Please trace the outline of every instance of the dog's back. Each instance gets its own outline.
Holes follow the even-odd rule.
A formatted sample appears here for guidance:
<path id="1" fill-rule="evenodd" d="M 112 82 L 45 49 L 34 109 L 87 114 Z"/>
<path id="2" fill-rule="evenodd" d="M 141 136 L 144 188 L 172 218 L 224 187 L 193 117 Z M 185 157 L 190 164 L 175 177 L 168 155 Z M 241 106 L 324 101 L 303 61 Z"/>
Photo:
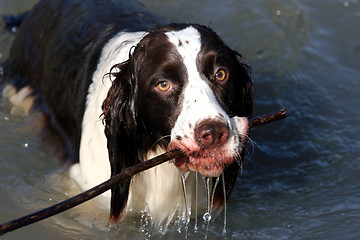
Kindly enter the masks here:
<path id="1" fill-rule="evenodd" d="M 92 77 L 97 65 L 104 45 L 117 33 L 123 31 L 144 31 L 158 23 L 159 19 L 145 12 L 138 11 L 139 5 L 127 1 L 95 0 L 84 1 L 80 0 L 57 0 L 53 1 L 40 1 L 26 17 L 22 23 L 12 47 L 8 64 L 7 77 L 19 91 L 26 86 L 27 94 L 31 91 L 30 95 L 35 96 L 39 107 L 47 113 L 55 124 L 59 126 L 60 135 L 69 141 L 66 159 L 78 163 L 78 152 L 81 134 L 81 127 L 85 104 L 85 100 Z M 47 106 L 51 105 L 51 111 Z"/>

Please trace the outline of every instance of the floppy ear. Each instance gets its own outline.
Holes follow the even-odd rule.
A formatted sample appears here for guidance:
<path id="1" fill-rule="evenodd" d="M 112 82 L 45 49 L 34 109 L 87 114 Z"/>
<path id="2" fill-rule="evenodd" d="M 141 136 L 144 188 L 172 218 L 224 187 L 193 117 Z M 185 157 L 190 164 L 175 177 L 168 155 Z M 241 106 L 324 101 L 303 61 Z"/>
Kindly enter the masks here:
<path id="1" fill-rule="evenodd" d="M 242 56 L 238 52 L 231 50 L 236 57 L 238 65 L 235 71 L 236 78 L 232 89 L 233 93 L 228 96 L 234 96 L 233 99 L 228 100 L 231 106 L 229 106 L 231 113 L 237 116 L 246 117 L 250 118 L 252 114 L 253 104 L 253 85 L 251 79 L 251 72 L 250 68 L 246 63 Z M 238 161 L 234 161 L 231 165 L 227 166 L 224 172 L 224 177 L 226 193 L 226 200 L 228 200 L 235 185 L 238 173 L 240 167 Z M 224 206 L 224 193 L 222 187 L 222 178 L 216 189 L 214 199 L 214 206 Z M 244 159 L 245 154 L 244 147 L 239 157 L 239 163 Z"/>
<path id="2" fill-rule="evenodd" d="M 227 100 L 230 104 L 229 109 L 230 107 L 232 115 L 243 117 L 251 117 L 252 113 L 253 105 L 253 85 L 251 79 L 251 69 L 246 63 L 243 57 L 237 52 L 233 50 L 229 49 L 233 54 L 234 57 L 236 58 L 237 64 L 234 70 L 234 74 L 235 78 L 233 82 L 232 93 L 228 95 L 231 99 Z"/>
<path id="3" fill-rule="evenodd" d="M 241 102 L 242 106 L 242 108 L 244 111 L 242 115 L 243 116 L 247 117 L 251 117 L 252 116 L 253 106 L 253 86 L 251 78 L 251 70 L 250 66 L 246 63 L 244 59 L 239 53 L 235 52 L 237 56 L 238 61 L 241 67 L 238 72 L 241 74 L 241 79 L 243 83 L 242 91 L 240 95 L 242 96 Z M 242 88 L 238 88 L 239 90 Z"/>
<path id="4" fill-rule="evenodd" d="M 136 131 L 137 125 L 135 108 L 137 87 L 136 78 L 133 73 L 131 59 L 129 61 L 116 65 L 112 69 L 116 68 L 121 71 L 117 73 L 110 73 L 109 75 L 115 76 L 115 78 L 110 89 L 109 89 L 107 97 L 104 101 L 102 106 L 103 112 L 103 116 L 105 127 L 105 133 L 107 140 L 107 145 L 111 170 L 111 177 L 112 177 L 119 173 L 127 167 L 131 166 L 139 162 L 136 146 Z M 111 189 L 112 193 L 111 196 L 110 225 L 115 224 L 121 219 L 121 215 L 127 203 L 130 183 L 130 180 L 123 182 Z"/>

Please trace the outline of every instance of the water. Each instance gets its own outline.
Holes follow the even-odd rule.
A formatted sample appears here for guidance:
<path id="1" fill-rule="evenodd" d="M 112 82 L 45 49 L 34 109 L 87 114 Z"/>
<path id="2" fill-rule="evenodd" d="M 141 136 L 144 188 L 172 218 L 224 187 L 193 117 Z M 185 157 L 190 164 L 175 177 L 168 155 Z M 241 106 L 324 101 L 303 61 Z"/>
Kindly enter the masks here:
<path id="1" fill-rule="evenodd" d="M 223 220 L 222 213 L 209 224 L 208 239 L 360 239 L 360 115 L 359 111 L 360 93 L 360 2 L 356 0 L 333 0 L 321 1 L 299 0 L 245 0 L 241 1 L 227 0 L 221 1 L 172 1 L 166 0 L 144 1 L 145 6 L 171 22 L 195 22 L 211 26 L 231 46 L 243 54 L 252 67 L 255 90 L 254 115 L 275 111 L 283 107 L 289 107 L 288 119 L 252 130 L 251 138 L 256 144 L 249 144 L 241 175 L 227 205 L 226 236 L 223 235 Z M 73 182 L 60 172 L 61 167 L 56 158 L 38 138 L 42 133 L 38 126 L 42 118 L 35 114 L 25 118 L 11 116 L 6 101 L 0 101 L 0 223 L 9 220 L 50 205 L 74 194 Z M 141 231 L 140 223 L 131 218 L 117 229 L 107 230 L 106 225 L 107 211 L 97 210 L 93 202 L 49 219 L 5 235 L 1 239 L 50 239 L 96 239 L 145 239 L 147 235 Z M 18 12 L 30 7 L 35 1 L 21 0 L 0 0 L 0 14 Z M 6 58 L 13 37 L 0 29 L 0 54 Z M 194 232 L 194 219 L 189 224 L 188 239 L 203 239 L 205 235 L 203 221 L 198 222 L 198 232 Z M 168 233 L 161 239 L 184 239 L 184 230 L 180 234 L 176 228 L 169 228 Z"/>
<path id="2" fill-rule="evenodd" d="M 206 230 L 205 239 L 209 238 L 208 237 L 208 235 L 209 225 L 212 218 L 212 213 L 214 196 L 220 177 L 216 177 L 215 183 L 211 183 L 210 178 L 208 177 L 203 177 L 203 178 L 205 185 L 205 189 L 207 193 L 207 207 L 206 211 L 203 216 L 203 220 L 205 221 L 206 226 Z M 210 193 L 211 191 L 211 195 Z"/>
<path id="3" fill-rule="evenodd" d="M 205 186 L 206 196 L 207 196 L 206 201 L 206 211 L 203 216 L 203 219 L 205 223 L 206 227 L 205 239 L 207 239 L 208 235 L 209 226 L 212 216 L 211 218 L 212 201 L 213 197 L 212 199 L 210 192 L 211 192 L 211 187 L 210 178 L 208 177 L 203 177 L 204 182 Z"/>
<path id="4" fill-rule="evenodd" d="M 224 217 L 223 230 L 223 234 L 225 235 L 227 231 L 226 229 L 227 215 L 227 207 L 226 190 L 225 181 L 224 177 L 224 173 L 221 174 L 222 180 L 222 186 L 224 197 L 224 206 L 223 211 Z"/>
<path id="5" fill-rule="evenodd" d="M 187 192 L 186 187 L 186 175 L 188 175 L 188 172 L 187 174 L 182 173 L 181 176 L 181 180 L 183 191 L 184 196 L 185 214 L 185 238 L 187 238 L 188 234 L 188 225 L 190 221 L 191 210 L 189 209 L 188 208 L 187 198 L 186 193 Z M 196 204 L 195 207 L 196 208 L 197 208 Z"/>
<path id="6" fill-rule="evenodd" d="M 198 204 L 198 175 L 201 175 L 197 173 L 199 172 L 196 172 L 195 175 L 195 214 L 194 219 L 195 217 L 194 224 L 194 232 L 196 233 L 198 230 L 198 206 L 197 208 Z"/>

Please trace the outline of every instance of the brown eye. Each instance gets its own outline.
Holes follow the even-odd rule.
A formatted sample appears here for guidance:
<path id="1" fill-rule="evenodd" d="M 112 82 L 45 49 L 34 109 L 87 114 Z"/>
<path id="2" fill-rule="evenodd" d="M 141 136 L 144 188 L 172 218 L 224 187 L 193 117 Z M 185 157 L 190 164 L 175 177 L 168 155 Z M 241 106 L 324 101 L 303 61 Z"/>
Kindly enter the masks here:
<path id="1" fill-rule="evenodd" d="M 172 90 L 172 85 L 167 81 L 163 81 L 157 84 L 157 88 L 161 91 L 165 91 L 164 92 Z"/>
<path id="2" fill-rule="evenodd" d="M 228 73 L 224 70 L 223 69 L 219 69 L 216 73 L 215 75 L 215 79 L 220 82 L 226 81 L 228 77 Z"/>

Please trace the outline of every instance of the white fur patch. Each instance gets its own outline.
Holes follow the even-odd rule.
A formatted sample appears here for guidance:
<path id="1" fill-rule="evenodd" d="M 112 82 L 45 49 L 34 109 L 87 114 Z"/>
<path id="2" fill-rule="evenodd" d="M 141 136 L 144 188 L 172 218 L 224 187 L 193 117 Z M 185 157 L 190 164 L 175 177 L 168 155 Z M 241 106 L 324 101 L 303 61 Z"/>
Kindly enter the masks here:
<path id="1" fill-rule="evenodd" d="M 169 41 L 173 43 L 184 60 L 184 63 L 188 72 L 188 82 L 183 92 L 183 100 L 182 109 L 173 129 L 171 133 L 171 141 L 175 140 L 177 136 L 181 136 L 183 138 L 189 138 L 195 143 L 194 129 L 197 124 L 208 119 L 217 120 L 225 124 L 230 127 L 230 141 L 227 142 L 227 146 L 233 154 L 237 154 L 239 142 L 237 131 L 239 127 L 230 119 L 218 102 L 212 90 L 206 82 L 202 79 L 197 67 L 196 60 L 200 50 L 201 50 L 201 37 L 199 32 L 193 27 L 189 27 L 181 31 L 167 33 Z M 246 131 L 244 132 L 240 132 L 241 135 L 246 135 Z M 244 126 L 239 129 L 248 129 Z M 180 40 L 182 44 L 178 44 Z"/>
<path id="2" fill-rule="evenodd" d="M 152 224 L 155 224 L 157 228 L 162 223 L 167 226 L 174 216 L 180 215 L 185 211 L 184 196 L 180 178 L 181 178 L 180 171 L 171 162 L 166 162 L 156 167 L 152 168 L 137 175 L 132 178 L 131 186 L 131 190 L 127 207 L 127 212 L 129 213 L 135 211 L 143 210 L 148 211 L 152 219 Z M 156 149 L 158 150 L 148 154 L 147 159 L 150 159 L 164 153 L 165 151 L 161 149 Z M 193 192 L 189 192 L 187 198 L 193 196 Z M 191 178 L 187 178 L 187 182 L 191 181 Z M 188 207 L 192 207 L 188 203 Z"/>
<path id="3" fill-rule="evenodd" d="M 144 37 L 145 32 L 139 32 L 135 33 L 122 33 L 117 35 L 106 44 L 103 50 L 96 70 L 93 76 L 93 81 L 89 87 L 85 111 L 82 126 L 82 132 L 79 157 L 79 163 L 71 167 L 70 176 L 74 178 L 83 190 L 91 188 L 109 179 L 110 175 L 110 166 L 107 147 L 107 142 L 102 121 L 100 117 L 102 113 L 102 104 L 112 83 L 108 76 L 104 77 L 115 64 L 128 60 L 130 49 L 134 46 Z M 110 190 L 103 194 L 110 198 Z"/>

